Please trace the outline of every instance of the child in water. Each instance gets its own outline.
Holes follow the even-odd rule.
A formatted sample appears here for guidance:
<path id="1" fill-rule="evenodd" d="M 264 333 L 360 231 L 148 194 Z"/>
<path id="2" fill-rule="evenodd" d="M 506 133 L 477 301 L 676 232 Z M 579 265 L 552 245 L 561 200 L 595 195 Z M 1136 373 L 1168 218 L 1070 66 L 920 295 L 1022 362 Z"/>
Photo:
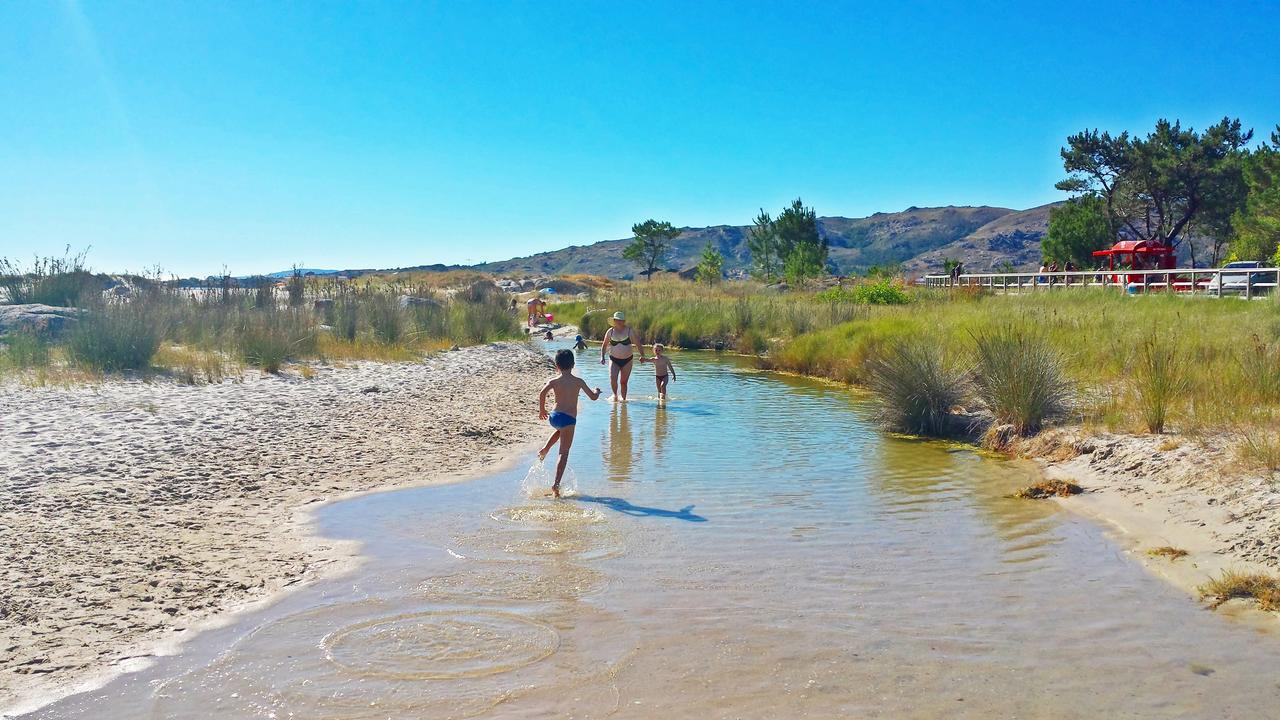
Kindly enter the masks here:
<path id="1" fill-rule="evenodd" d="M 573 348 L 575 351 L 579 351 L 586 350 L 588 346 L 585 342 L 582 335 L 576 335 L 575 342 Z"/>
<path id="2" fill-rule="evenodd" d="M 590 389 L 582 379 L 572 374 L 576 359 L 572 351 L 565 349 L 557 352 L 554 361 L 561 374 L 548 382 L 539 395 L 539 418 L 547 420 L 555 431 L 538 455 L 540 461 L 544 460 L 553 445 L 560 443 L 559 459 L 552 491 L 556 497 L 560 496 L 560 485 L 566 466 L 575 431 L 579 391 L 585 392 L 594 402 L 603 393 L 600 388 Z M 555 396 L 555 409 L 548 415 L 545 405 L 548 392 L 553 392 Z"/>
<path id="3" fill-rule="evenodd" d="M 659 400 L 664 402 L 667 398 L 667 382 L 676 380 L 676 374 L 669 356 L 664 355 L 665 346 L 661 343 L 655 343 L 653 347 L 655 355 L 651 361 L 655 366 L 655 378 Z"/>
<path id="4" fill-rule="evenodd" d="M 553 332 L 551 330 L 547 330 L 544 335 L 544 340 L 549 341 L 553 340 L 554 338 Z"/>

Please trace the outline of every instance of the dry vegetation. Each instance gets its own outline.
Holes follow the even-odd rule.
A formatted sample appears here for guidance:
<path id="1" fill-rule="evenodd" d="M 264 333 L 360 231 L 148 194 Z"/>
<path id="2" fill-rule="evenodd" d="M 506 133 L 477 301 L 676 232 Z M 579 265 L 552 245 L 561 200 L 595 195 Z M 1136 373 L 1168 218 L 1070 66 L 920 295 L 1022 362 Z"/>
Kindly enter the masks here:
<path id="1" fill-rule="evenodd" d="M 409 362 L 441 349 L 518 336 L 518 323 L 508 304 L 508 297 L 488 278 L 472 272 L 414 273 L 405 277 L 371 275 L 352 280 L 292 278 L 283 283 L 260 281 L 245 288 L 228 281 L 205 288 L 180 289 L 154 279 L 134 278 L 126 294 L 103 293 L 102 277 L 90 274 L 77 263 L 46 262 L 23 274 L 3 277 L 7 296 L 34 302 L 52 301 L 80 309 L 79 319 L 60 332 L 25 328 L 0 337 L 0 372 L 30 384 L 74 384 L 121 372 L 168 376 L 189 384 L 215 383 L 239 375 L 247 366 L 276 374 L 295 363 L 368 360 Z"/>
<path id="2" fill-rule="evenodd" d="M 1147 550 L 1147 555 L 1153 557 L 1161 557 L 1166 558 L 1171 561 L 1176 561 L 1189 555 L 1188 551 L 1183 549 L 1171 546 L 1160 546 Z"/>
<path id="3" fill-rule="evenodd" d="M 1219 576 L 1210 580 L 1198 588 L 1202 598 L 1211 600 L 1211 607 L 1215 608 L 1232 599 L 1253 599 L 1258 603 L 1258 607 L 1265 611 L 1280 611 L 1280 579 L 1264 573 L 1243 572 L 1225 569 Z"/>
<path id="4" fill-rule="evenodd" d="M 1082 493 L 1084 488 L 1072 482 L 1060 480 L 1044 480 L 1018 490 L 1013 496 L 1022 499 L 1042 499 L 1052 497 L 1066 497 Z"/>

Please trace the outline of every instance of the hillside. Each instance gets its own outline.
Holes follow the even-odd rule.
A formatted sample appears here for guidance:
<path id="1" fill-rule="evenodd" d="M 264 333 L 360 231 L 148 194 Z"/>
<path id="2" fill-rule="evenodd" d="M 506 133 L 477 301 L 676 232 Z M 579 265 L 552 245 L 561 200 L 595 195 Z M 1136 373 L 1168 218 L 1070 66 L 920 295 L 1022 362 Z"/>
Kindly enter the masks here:
<path id="1" fill-rule="evenodd" d="M 945 260 L 953 259 L 963 261 L 966 270 L 973 272 L 995 271 L 1007 263 L 1018 269 L 1033 270 L 1039 266 L 1041 258 L 1040 243 L 1047 231 L 1049 210 L 1062 203 L 1053 203 L 1026 210 L 1008 213 L 978 228 L 968 235 L 945 245 L 922 253 L 903 263 L 904 270 L 913 273 L 933 272 L 941 269 Z"/>
<path id="2" fill-rule="evenodd" d="M 1007 208 L 987 207 L 949 207 L 938 208 L 911 208 L 897 213 L 877 213 L 866 218 L 823 217 L 818 219 L 819 230 L 830 244 L 830 257 L 840 272 L 847 274 L 873 266 L 907 262 L 920 255 L 958 242 L 1007 216 L 1020 214 Z M 477 265 L 474 269 L 505 275 L 543 275 L 585 273 L 627 278 L 635 276 L 636 266 L 622 258 L 622 252 L 630 239 L 618 239 L 562 249 L 514 259 Z M 695 264 L 704 246 L 709 242 L 724 254 L 726 271 L 748 269 L 751 260 L 746 245 L 749 226 L 715 226 L 704 228 L 685 228 L 675 240 L 665 268 L 679 271 Z"/>

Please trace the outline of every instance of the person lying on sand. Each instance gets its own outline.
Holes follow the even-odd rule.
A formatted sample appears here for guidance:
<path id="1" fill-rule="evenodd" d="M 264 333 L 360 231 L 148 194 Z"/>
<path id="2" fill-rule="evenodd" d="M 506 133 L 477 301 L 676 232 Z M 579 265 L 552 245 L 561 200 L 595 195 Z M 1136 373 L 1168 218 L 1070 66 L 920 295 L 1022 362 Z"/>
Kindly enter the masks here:
<path id="1" fill-rule="evenodd" d="M 661 343 L 653 344 L 654 356 L 651 360 L 642 360 L 642 362 L 652 362 L 655 367 L 655 378 L 659 400 L 664 402 L 667 398 L 667 382 L 676 380 L 676 374 L 669 356 L 664 355 L 665 346 Z"/>
<path id="2" fill-rule="evenodd" d="M 559 489 L 566 466 L 575 431 L 579 391 L 585 392 L 594 402 L 603 393 L 601 388 L 592 389 L 580 378 L 571 373 L 575 363 L 574 352 L 563 348 L 555 355 L 555 363 L 561 374 L 548 382 L 539 395 L 539 418 L 547 420 L 555 430 L 538 455 L 540 461 L 544 460 L 554 444 L 560 443 L 559 458 L 552 491 L 557 498 L 561 495 Z M 546 408 L 546 399 L 549 391 L 555 394 L 555 409 L 548 415 Z"/>

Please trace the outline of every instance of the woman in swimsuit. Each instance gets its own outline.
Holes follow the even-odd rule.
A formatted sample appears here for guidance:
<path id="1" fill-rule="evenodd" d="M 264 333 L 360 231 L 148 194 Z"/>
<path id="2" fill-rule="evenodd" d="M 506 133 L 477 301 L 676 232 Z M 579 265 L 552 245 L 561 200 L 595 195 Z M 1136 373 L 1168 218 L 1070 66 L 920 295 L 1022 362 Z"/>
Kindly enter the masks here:
<path id="1" fill-rule="evenodd" d="M 626 401 L 629 377 L 633 369 L 632 364 L 634 348 L 638 347 L 641 362 L 645 362 L 644 346 L 626 323 L 624 314 L 620 311 L 612 315 L 612 326 L 606 331 L 601 348 L 601 364 L 610 363 L 610 382 L 613 395 L 612 400 Z"/>

